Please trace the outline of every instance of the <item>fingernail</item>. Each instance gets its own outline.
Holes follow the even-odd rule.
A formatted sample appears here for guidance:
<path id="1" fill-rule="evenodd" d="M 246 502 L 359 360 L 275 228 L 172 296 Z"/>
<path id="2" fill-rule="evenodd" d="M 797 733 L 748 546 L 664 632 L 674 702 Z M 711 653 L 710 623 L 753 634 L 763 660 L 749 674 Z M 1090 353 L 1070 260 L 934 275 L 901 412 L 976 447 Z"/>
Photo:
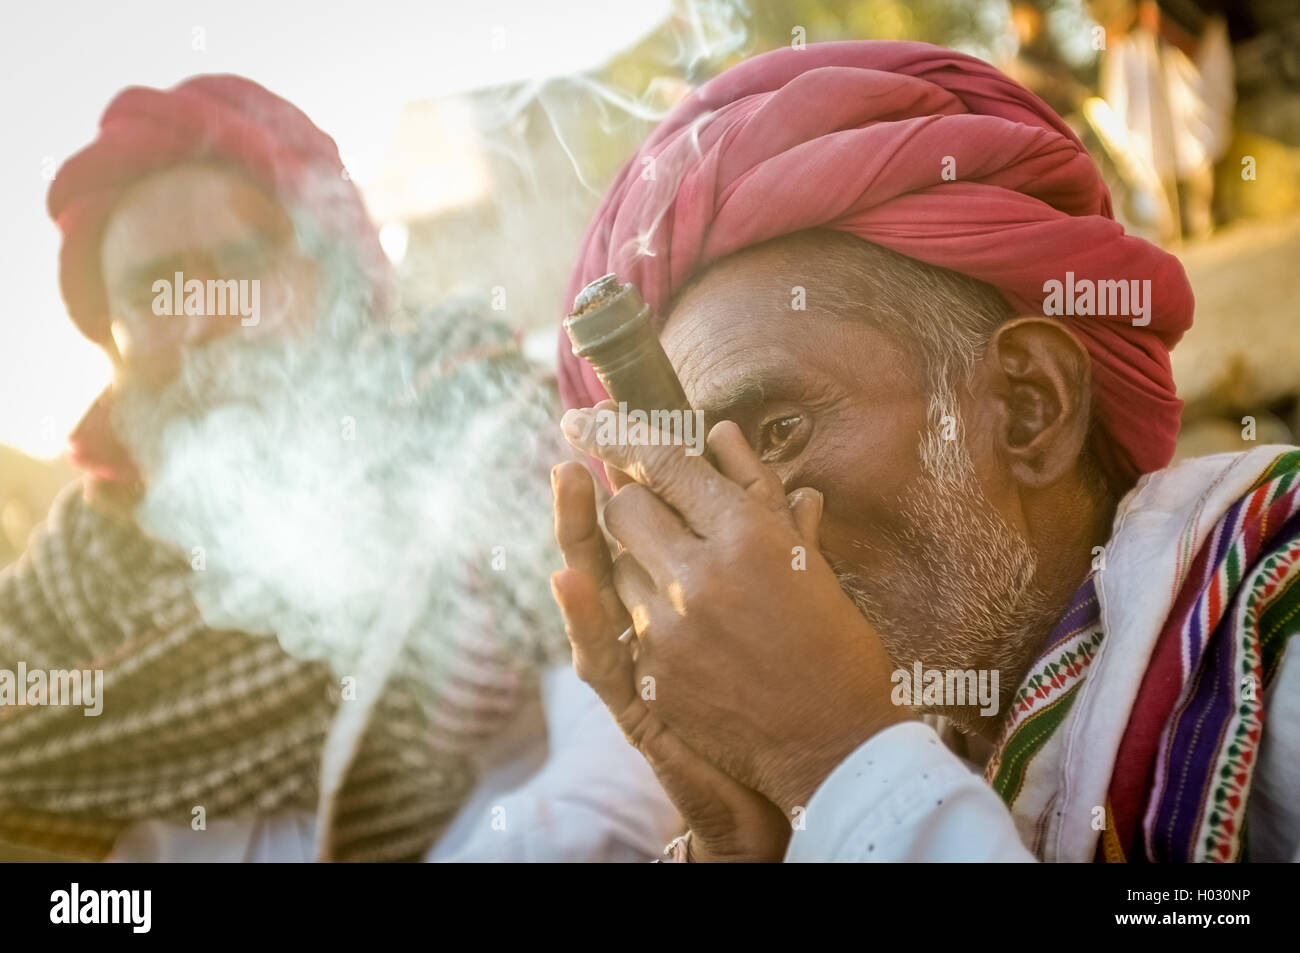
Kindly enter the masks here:
<path id="1" fill-rule="evenodd" d="M 561 429 L 568 438 L 581 440 L 586 430 L 585 423 L 589 412 L 582 409 L 575 408 L 567 411 L 561 419 Z"/>
<path id="2" fill-rule="evenodd" d="M 810 487 L 801 487 L 793 493 L 795 503 L 806 501 L 815 504 L 818 512 L 822 511 L 824 503 L 824 498 L 820 491 Z"/>
<path id="3" fill-rule="evenodd" d="M 811 488 L 809 488 L 808 492 L 815 503 L 819 517 L 824 509 L 824 497 L 821 491 Z"/>

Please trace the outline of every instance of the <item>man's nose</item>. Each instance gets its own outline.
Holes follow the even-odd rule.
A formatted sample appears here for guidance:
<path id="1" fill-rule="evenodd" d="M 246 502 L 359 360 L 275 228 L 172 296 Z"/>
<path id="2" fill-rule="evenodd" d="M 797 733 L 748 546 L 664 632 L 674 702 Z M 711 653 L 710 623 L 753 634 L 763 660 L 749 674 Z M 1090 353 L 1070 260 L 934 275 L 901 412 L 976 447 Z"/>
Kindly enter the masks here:
<path id="1" fill-rule="evenodd" d="M 185 313 L 186 294 L 182 293 L 173 303 L 172 313 L 144 315 L 134 322 L 130 330 L 128 363 L 134 372 L 153 384 L 163 384 L 173 379 L 179 369 L 182 356 L 187 348 L 201 346 L 222 335 L 228 330 L 230 318 L 223 315 Z M 206 313 L 208 280 L 211 276 L 210 269 L 192 266 L 182 272 L 185 284 L 197 279 L 204 289 L 202 310 Z"/>

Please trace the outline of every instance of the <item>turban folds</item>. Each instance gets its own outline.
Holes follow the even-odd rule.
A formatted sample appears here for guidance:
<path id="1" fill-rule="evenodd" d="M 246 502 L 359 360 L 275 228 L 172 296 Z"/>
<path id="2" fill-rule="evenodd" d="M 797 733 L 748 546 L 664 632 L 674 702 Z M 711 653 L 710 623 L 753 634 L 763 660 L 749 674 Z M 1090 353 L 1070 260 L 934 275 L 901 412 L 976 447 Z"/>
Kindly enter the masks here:
<path id="1" fill-rule="evenodd" d="M 1069 127 L 1037 97 L 981 60 L 928 44 L 855 40 L 778 50 L 741 63 L 709 82 L 674 110 L 614 180 L 586 234 L 569 286 L 570 300 L 588 282 L 609 271 L 634 284 L 659 313 L 698 271 L 730 253 L 773 238 L 818 226 L 843 231 L 916 259 L 992 284 L 1022 314 L 1042 314 L 1049 280 L 1150 280 L 1149 323 L 1136 328 L 1130 315 L 1061 317 L 1092 357 L 1094 411 L 1100 433 L 1096 444 L 1107 471 L 1126 480 L 1169 463 L 1183 407 L 1175 392 L 1168 353 L 1191 323 L 1194 297 L 1177 258 L 1125 232 L 1112 216 L 1110 198 L 1095 164 Z M 567 406 L 586 406 L 606 396 L 591 367 L 573 356 L 561 332 L 560 389 Z"/>
<path id="2" fill-rule="evenodd" d="M 102 114 L 97 139 L 63 163 L 49 190 L 46 207 L 61 233 L 60 287 L 71 318 L 87 337 L 104 347 L 111 346 L 110 318 L 101 266 L 101 242 L 110 213 L 125 190 L 149 175 L 191 160 L 213 159 L 225 163 L 277 198 L 288 209 L 304 212 L 331 237 L 345 242 L 354 252 L 364 274 L 371 280 L 377 309 L 383 309 L 392 273 L 358 191 L 348 178 L 334 141 L 295 106 L 254 82 L 235 75 L 201 75 L 166 90 L 131 86 L 117 95 Z M 72 436 L 74 460 L 110 479 L 134 476 L 129 460 L 111 432 L 108 417 L 111 400 L 107 394 L 96 402 Z"/>

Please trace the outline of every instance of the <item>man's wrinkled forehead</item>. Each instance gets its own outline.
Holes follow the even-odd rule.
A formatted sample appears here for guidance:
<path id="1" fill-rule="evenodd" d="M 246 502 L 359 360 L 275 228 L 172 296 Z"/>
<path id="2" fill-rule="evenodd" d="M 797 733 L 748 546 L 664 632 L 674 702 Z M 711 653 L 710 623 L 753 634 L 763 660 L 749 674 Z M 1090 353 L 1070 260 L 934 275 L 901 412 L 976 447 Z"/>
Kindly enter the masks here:
<path id="1" fill-rule="evenodd" d="M 912 363 L 895 344 L 868 323 L 827 304 L 838 298 L 826 284 L 833 278 L 823 270 L 803 268 L 777 252 L 762 252 L 721 262 L 689 286 L 673 304 L 659 336 L 692 404 L 712 419 L 734 417 L 765 402 L 783 399 L 805 400 L 822 395 L 838 385 L 860 387 L 877 380 L 898 388 Z"/>
<path id="2" fill-rule="evenodd" d="M 742 259 L 720 263 L 687 288 L 673 304 L 659 337 L 694 406 L 712 416 L 723 416 L 738 404 L 755 401 L 778 387 L 795 385 L 808 368 L 799 358 L 798 330 L 790 325 L 788 295 L 779 294 L 781 284 L 772 273 L 755 268 L 751 260 Z"/>

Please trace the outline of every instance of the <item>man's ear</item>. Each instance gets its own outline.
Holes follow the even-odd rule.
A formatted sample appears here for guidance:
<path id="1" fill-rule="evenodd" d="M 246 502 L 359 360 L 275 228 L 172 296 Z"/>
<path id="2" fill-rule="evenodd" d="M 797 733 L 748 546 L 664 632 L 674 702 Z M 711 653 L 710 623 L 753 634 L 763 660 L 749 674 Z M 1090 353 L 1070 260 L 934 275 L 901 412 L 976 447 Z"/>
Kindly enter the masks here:
<path id="1" fill-rule="evenodd" d="M 1079 340 L 1060 322 L 1043 317 L 1014 318 L 1000 326 L 988 344 L 984 359 L 991 395 L 997 403 L 996 447 L 1014 479 L 1023 485 L 1036 488 L 1050 486 L 1075 469 L 1088 437 L 1091 414 L 1091 358 Z"/>

